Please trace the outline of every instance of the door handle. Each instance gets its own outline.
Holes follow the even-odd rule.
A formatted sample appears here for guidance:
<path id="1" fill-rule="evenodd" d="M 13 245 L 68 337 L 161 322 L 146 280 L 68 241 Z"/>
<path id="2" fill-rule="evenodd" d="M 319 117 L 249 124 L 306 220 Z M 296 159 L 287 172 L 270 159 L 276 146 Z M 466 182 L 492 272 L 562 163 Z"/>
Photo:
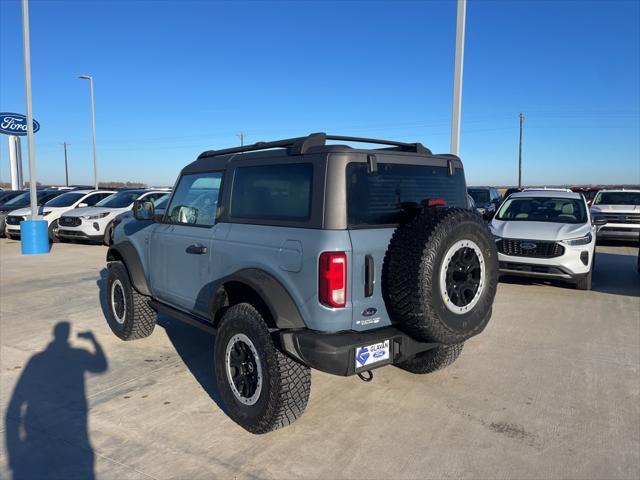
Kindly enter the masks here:
<path id="1" fill-rule="evenodd" d="M 374 261 L 372 255 L 365 255 L 365 297 L 372 297 L 374 290 L 374 278 L 375 280 Z"/>
<path id="2" fill-rule="evenodd" d="M 199 255 L 208 253 L 208 248 L 205 246 L 198 244 L 195 244 L 188 246 L 186 250 L 186 253 L 191 254 L 195 254 Z"/>

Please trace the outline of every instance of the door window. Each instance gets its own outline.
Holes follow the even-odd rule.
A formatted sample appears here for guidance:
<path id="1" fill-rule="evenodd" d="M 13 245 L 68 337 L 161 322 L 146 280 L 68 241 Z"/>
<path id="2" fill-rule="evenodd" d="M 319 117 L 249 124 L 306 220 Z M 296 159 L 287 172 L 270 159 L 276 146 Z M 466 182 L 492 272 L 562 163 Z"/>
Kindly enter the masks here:
<path id="1" fill-rule="evenodd" d="M 182 175 L 180 180 L 173 196 L 165 219 L 166 223 L 200 226 L 213 226 L 215 222 L 218 201 L 223 172 L 208 172 L 204 173 Z"/>
<path id="2" fill-rule="evenodd" d="M 90 195 L 83 200 L 82 203 L 86 203 L 87 206 L 93 206 L 101 200 L 108 197 L 112 195 L 112 193 L 96 193 Z"/>

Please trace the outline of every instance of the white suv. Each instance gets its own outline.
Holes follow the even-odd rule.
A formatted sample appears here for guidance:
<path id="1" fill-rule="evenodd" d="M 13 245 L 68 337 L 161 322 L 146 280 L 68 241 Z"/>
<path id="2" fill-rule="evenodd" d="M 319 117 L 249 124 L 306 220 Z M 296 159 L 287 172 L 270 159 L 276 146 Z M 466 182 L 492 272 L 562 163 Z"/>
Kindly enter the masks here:
<path id="1" fill-rule="evenodd" d="M 116 193 L 98 203 L 93 207 L 75 209 L 64 214 L 59 221 L 58 237 L 63 240 L 90 240 L 103 242 L 107 245 L 111 244 L 113 232 L 113 221 L 118 215 L 131 209 L 135 200 L 146 199 L 154 202 L 169 194 L 169 190 L 158 190 L 139 189 L 135 190 L 124 190 Z"/>
<path id="2" fill-rule="evenodd" d="M 103 190 L 74 190 L 62 194 L 50 200 L 38 208 L 38 214 L 43 216 L 43 220 L 48 221 L 48 230 L 50 241 L 54 242 L 57 241 L 57 234 L 59 219 L 63 213 L 73 209 L 78 209 L 95 205 L 104 199 L 112 195 L 115 191 Z M 13 211 L 9 213 L 6 219 L 5 234 L 10 238 L 17 239 L 20 235 L 20 221 L 27 219 L 31 213 L 30 207 L 25 207 Z"/>
<path id="3" fill-rule="evenodd" d="M 576 288 L 583 290 L 591 289 L 595 250 L 596 231 L 598 226 L 603 225 L 606 221 L 599 219 L 593 224 L 585 198 L 580 193 L 546 190 L 533 190 L 515 193 L 507 198 L 494 217 L 489 226 L 496 242 L 500 270 L 501 274 L 519 275 L 566 280 L 576 284 Z"/>
<path id="4" fill-rule="evenodd" d="M 607 220 L 607 224 L 599 232 L 599 239 L 620 239 L 637 240 L 640 233 L 640 190 L 636 190 L 619 189 L 617 190 L 600 190 L 595 197 L 591 209 L 591 214 L 594 218 L 601 217 Z"/>

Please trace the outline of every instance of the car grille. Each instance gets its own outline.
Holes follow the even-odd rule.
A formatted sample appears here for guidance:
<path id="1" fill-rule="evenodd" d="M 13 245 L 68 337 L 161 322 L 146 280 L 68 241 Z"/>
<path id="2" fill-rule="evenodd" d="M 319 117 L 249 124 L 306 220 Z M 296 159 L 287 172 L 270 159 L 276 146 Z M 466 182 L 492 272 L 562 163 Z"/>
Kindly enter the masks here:
<path id="1" fill-rule="evenodd" d="M 613 213 L 601 213 L 597 214 L 594 214 L 594 217 L 602 217 L 606 218 L 608 222 L 612 223 L 621 224 L 640 224 L 640 214 L 635 214 Z"/>
<path id="2" fill-rule="evenodd" d="M 80 226 L 82 222 L 81 218 L 77 217 L 73 217 L 63 216 L 59 219 L 59 222 L 58 222 L 60 226 L 75 227 Z"/>
<path id="3" fill-rule="evenodd" d="M 23 217 L 21 216 L 11 216 L 11 215 L 6 217 L 6 224 L 11 225 L 20 225 L 20 222 L 23 221 Z"/>
<path id="4" fill-rule="evenodd" d="M 560 256 L 564 254 L 564 247 L 557 242 L 533 240 L 509 239 L 500 239 L 496 244 L 498 251 L 503 254 L 512 256 L 542 258 L 552 258 Z"/>

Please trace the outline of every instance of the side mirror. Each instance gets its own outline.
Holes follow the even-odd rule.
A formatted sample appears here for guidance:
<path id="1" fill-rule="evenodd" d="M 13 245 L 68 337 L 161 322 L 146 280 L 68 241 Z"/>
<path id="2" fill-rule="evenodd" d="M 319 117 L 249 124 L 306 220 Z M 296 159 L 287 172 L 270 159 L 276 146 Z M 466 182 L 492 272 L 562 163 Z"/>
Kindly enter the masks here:
<path id="1" fill-rule="evenodd" d="M 171 218 L 175 223 L 186 224 L 197 224 L 198 211 L 196 208 L 189 206 L 182 205 L 178 205 L 172 210 L 171 214 Z"/>
<path id="2" fill-rule="evenodd" d="M 152 201 L 148 200 L 135 200 L 133 206 L 133 213 L 134 217 L 138 220 L 154 220 L 154 206 Z"/>
<path id="3" fill-rule="evenodd" d="M 79 203 L 76 208 L 80 208 L 87 207 L 88 205 L 87 203 L 81 202 L 83 203 Z"/>
<path id="4" fill-rule="evenodd" d="M 592 224 L 595 226 L 599 227 L 603 226 L 607 224 L 607 219 L 604 217 L 600 216 L 598 217 L 594 217 L 592 220 Z"/>

